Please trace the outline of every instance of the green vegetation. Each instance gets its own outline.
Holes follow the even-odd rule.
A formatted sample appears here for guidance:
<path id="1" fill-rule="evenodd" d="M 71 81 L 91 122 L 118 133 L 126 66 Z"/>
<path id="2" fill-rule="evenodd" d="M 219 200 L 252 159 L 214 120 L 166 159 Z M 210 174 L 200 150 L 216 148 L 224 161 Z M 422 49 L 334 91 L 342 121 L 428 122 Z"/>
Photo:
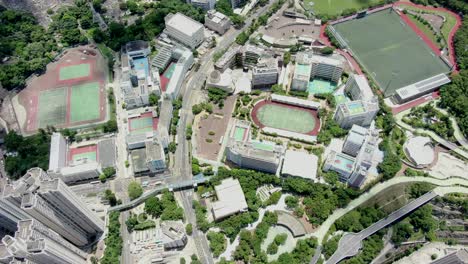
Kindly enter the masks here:
<path id="1" fill-rule="evenodd" d="M 192 113 L 195 115 L 197 115 L 203 111 L 205 111 L 211 114 L 213 111 L 213 106 L 212 104 L 207 102 L 203 102 L 203 103 L 196 104 L 192 106 Z"/>
<path id="2" fill-rule="evenodd" d="M 203 232 L 206 232 L 211 226 L 211 225 L 208 221 L 206 214 L 207 214 L 207 210 L 205 206 L 202 206 L 199 202 L 194 200 L 192 205 L 195 211 L 196 219 L 196 224 L 198 228 L 199 229 Z"/>
<path id="3" fill-rule="evenodd" d="M 340 127 L 333 118 L 333 113 L 331 112 L 324 118 L 322 118 L 322 126 L 320 131 L 317 137 L 317 142 L 327 145 L 329 144 L 332 138 L 339 138 L 345 136 L 348 132 Z"/>
<path id="4" fill-rule="evenodd" d="M 111 206 L 114 206 L 118 204 L 121 204 L 121 201 L 117 199 L 114 193 L 109 189 L 105 190 L 104 198 L 108 201 Z"/>
<path id="5" fill-rule="evenodd" d="M 443 48 L 442 40 L 442 36 L 439 36 L 439 34 L 433 30 L 433 29 L 429 22 L 419 15 L 410 14 L 406 14 L 414 24 L 428 37 L 432 40 L 432 42 L 436 44 L 439 48 Z"/>
<path id="6" fill-rule="evenodd" d="M 178 145 L 174 142 L 170 142 L 168 145 L 168 151 L 172 153 L 175 153 L 177 146 Z"/>
<path id="7" fill-rule="evenodd" d="M 432 216 L 432 206 L 428 204 L 421 207 L 408 216 L 396 225 L 392 237 L 393 242 L 398 245 L 406 241 L 416 234 L 416 233 L 421 232 L 424 237 L 430 241 L 435 240 L 435 230 L 437 226 L 437 222 Z"/>
<path id="8" fill-rule="evenodd" d="M 185 230 L 187 235 L 192 235 L 193 231 L 193 227 L 191 223 L 188 223 L 186 226 Z"/>
<path id="9" fill-rule="evenodd" d="M 5 160 L 5 169 L 10 178 L 14 180 L 19 178 L 25 174 L 28 169 L 35 167 L 39 167 L 47 171 L 48 167 L 50 146 L 50 136 L 54 129 L 49 127 L 48 131 L 39 128 L 39 133 L 35 135 L 27 137 L 20 135 L 13 131 L 7 134 L 5 138 L 5 146 L 7 153 Z"/>
<path id="10" fill-rule="evenodd" d="M 276 254 L 279 246 L 284 245 L 286 241 L 287 237 L 287 234 L 280 234 L 276 235 L 273 241 L 267 248 L 267 253 L 271 255 Z"/>
<path id="11" fill-rule="evenodd" d="M 144 212 L 143 214 L 137 215 L 133 214 L 129 217 L 125 223 L 129 232 L 131 232 L 134 230 L 144 230 L 148 229 L 153 228 L 157 225 L 155 223 L 153 220 L 148 220 L 146 215 Z"/>
<path id="12" fill-rule="evenodd" d="M 143 190 L 141 186 L 138 182 L 134 181 L 133 181 L 129 183 L 128 188 L 128 195 L 131 200 L 133 200 L 139 197 L 143 194 Z"/>
<path id="13" fill-rule="evenodd" d="M 355 13 L 358 11 L 371 7 L 384 4 L 388 1 L 380 0 L 323 0 L 317 0 L 313 1 L 309 0 L 304 0 L 303 7 L 307 10 L 313 11 L 320 19 L 327 20 L 332 20 L 340 16 L 347 16 Z"/>
<path id="14" fill-rule="evenodd" d="M 405 116 L 402 120 L 406 123 L 414 127 L 419 128 L 430 130 L 442 137 L 453 141 L 454 130 L 452 126 L 452 123 L 449 117 L 436 109 L 432 104 L 427 104 L 423 106 L 411 108 L 411 110 L 409 114 Z"/>
<path id="15" fill-rule="evenodd" d="M 304 263 L 309 263 L 311 259 L 315 252 L 315 249 L 317 245 L 317 242 L 315 238 L 310 238 L 306 239 L 302 239 L 297 241 L 296 246 L 292 252 L 288 253 L 284 253 L 279 256 L 278 260 L 273 262 L 275 264 L 281 264 Z"/>
<path id="16" fill-rule="evenodd" d="M 282 193 L 283 192 L 280 191 L 272 193 L 268 199 L 264 202 L 264 206 L 267 206 L 277 204 L 280 198 L 281 198 Z"/>
<path id="17" fill-rule="evenodd" d="M 220 12 L 229 17 L 232 22 L 236 28 L 240 28 L 244 23 L 244 17 L 234 13 L 231 4 L 232 3 L 228 0 L 218 0 L 216 4 L 216 11 Z"/>
<path id="18" fill-rule="evenodd" d="M 227 241 L 222 233 L 218 233 L 213 231 L 211 231 L 207 233 L 207 238 L 209 241 L 210 250 L 212 251 L 214 257 L 217 257 L 226 250 L 227 245 Z"/>
<path id="19" fill-rule="evenodd" d="M 401 170 L 402 163 L 400 157 L 392 151 L 391 146 L 390 140 L 387 136 L 380 144 L 379 147 L 384 153 L 384 158 L 382 162 L 377 166 L 379 173 L 383 174 L 383 180 L 387 180 L 395 176 L 397 172 Z"/>
<path id="20" fill-rule="evenodd" d="M 295 207 L 299 205 L 299 199 L 295 196 L 290 195 L 285 198 L 285 202 L 288 208 L 297 208 Z"/>
<path id="21" fill-rule="evenodd" d="M 144 209 L 147 214 L 155 218 L 161 218 L 161 220 L 183 220 L 184 216 L 183 209 L 179 207 L 176 201 L 175 202 L 174 194 L 168 190 L 164 190 L 160 199 L 156 197 L 151 197 L 146 200 Z"/>
<path id="22" fill-rule="evenodd" d="M 214 103 L 219 105 L 223 103 L 223 101 L 227 98 L 228 94 L 227 92 L 221 89 L 213 87 L 209 87 L 208 90 L 208 95 L 210 102 L 214 102 Z"/>
<path id="23" fill-rule="evenodd" d="M 326 241 L 323 245 L 323 252 L 326 258 L 329 258 L 335 252 L 338 247 L 338 243 L 341 238 L 341 236 L 334 236 Z"/>
<path id="24" fill-rule="evenodd" d="M 119 263 L 122 251 L 122 247 L 123 241 L 120 232 L 120 223 L 119 218 L 121 213 L 117 211 L 115 212 L 111 212 L 109 215 L 108 233 L 105 239 L 105 245 L 106 245 L 103 257 L 100 261 L 101 264 L 110 264 Z"/>
<path id="25" fill-rule="evenodd" d="M 108 167 L 103 169 L 103 173 L 99 176 L 99 180 L 103 182 L 104 182 L 108 179 L 116 175 L 116 171 L 114 167 Z"/>
<path id="26" fill-rule="evenodd" d="M 341 230 L 349 232 L 358 232 L 368 227 L 382 218 L 385 217 L 385 213 L 381 210 L 376 207 L 368 207 L 360 208 L 360 207 L 350 212 L 349 212 L 340 218 L 335 222 L 335 226 L 337 230 Z"/>

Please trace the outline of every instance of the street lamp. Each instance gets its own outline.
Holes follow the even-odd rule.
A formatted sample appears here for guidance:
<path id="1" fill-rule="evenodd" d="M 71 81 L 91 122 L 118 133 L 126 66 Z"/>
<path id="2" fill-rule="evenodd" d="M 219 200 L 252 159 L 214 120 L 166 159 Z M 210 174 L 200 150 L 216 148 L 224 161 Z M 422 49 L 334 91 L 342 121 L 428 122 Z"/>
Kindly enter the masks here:
<path id="1" fill-rule="evenodd" d="M 394 79 L 394 76 L 395 78 L 398 74 L 398 71 L 392 71 L 391 77 L 388 82 L 384 90 L 384 98 L 387 92 L 387 90 Z"/>

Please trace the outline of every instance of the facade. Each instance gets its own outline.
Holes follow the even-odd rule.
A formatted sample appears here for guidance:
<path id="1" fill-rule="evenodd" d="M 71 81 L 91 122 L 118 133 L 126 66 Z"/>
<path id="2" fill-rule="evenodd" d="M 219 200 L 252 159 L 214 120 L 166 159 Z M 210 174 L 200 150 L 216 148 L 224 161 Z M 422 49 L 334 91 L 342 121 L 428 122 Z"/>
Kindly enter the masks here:
<path id="1" fill-rule="evenodd" d="M 258 64 L 253 68 L 252 73 L 252 86 L 255 88 L 260 87 L 268 87 L 272 85 L 277 83 L 279 74 L 278 65 L 277 59 L 269 58 L 267 59 L 260 59 Z"/>
<path id="2" fill-rule="evenodd" d="M 352 100 L 371 100 L 374 96 L 373 92 L 368 83 L 365 76 L 356 74 L 351 74 L 346 82 L 344 90 L 349 95 Z"/>
<path id="3" fill-rule="evenodd" d="M 353 125 L 357 125 L 366 127 L 370 125 L 379 111 L 378 99 L 375 96 L 371 101 L 360 100 L 347 102 L 342 104 L 338 105 L 334 115 L 334 120 L 343 128 L 349 128 Z"/>
<path id="4" fill-rule="evenodd" d="M 164 221 L 160 223 L 161 231 L 161 236 L 156 239 L 162 242 L 165 250 L 171 250 L 180 249 L 184 248 L 188 241 L 187 236 L 185 232 L 185 228 L 184 224 L 180 221 Z"/>
<path id="5" fill-rule="evenodd" d="M 0 202 L 3 208 L 8 208 L 10 213 L 5 215 L 18 224 L 22 220 L 32 219 L 49 228 L 71 243 L 76 246 L 85 246 L 96 240 L 103 232 L 105 227 L 104 222 L 91 211 L 83 201 L 60 179 L 55 179 L 39 168 L 32 168 L 22 177 L 18 180 L 5 186 L 1 194 Z"/>
<path id="6" fill-rule="evenodd" d="M 204 40 L 204 30 L 203 25 L 196 21 L 180 13 L 174 14 L 168 14 L 165 18 L 165 25 L 166 27 L 164 32 L 169 36 L 184 45 L 192 49 L 197 48 Z"/>
<path id="7" fill-rule="evenodd" d="M 153 72 L 149 65 L 148 56 L 150 52 L 149 43 L 139 40 L 127 43 L 122 50 L 122 72 L 120 84 L 123 95 L 126 108 L 129 109 L 141 107 L 145 106 L 149 104 L 149 98 L 150 94 L 160 94 L 160 85 L 157 72 Z"/>
<path id="8" fill-rule="evenodd" d="M 212 204 L 212 212 L 215 220 L 219 220 L 240 212 L 246 211 L 248 207 L 243 191 L 238 180 L 233 178 L 229 178 L 222 181 L 220 185 L 215 186 L 215 190 L 218 200 Z"/>
<path id="9" fill-rule="evenodd" d="M 216 2 L 215 0 L 188 0 L 187 2 L 194 6 L 198 7 L 206 11 L 214 9 Z"/>
<path id="10" fill-rule="evenodd" d="M 177 98 L 179 94 L 183 82 L 186 74 L 192 65 L 193 65 L 194 59 L 192 52 L 188 49 L 183 47 L 178 47 L 173 49 L 172 58 L 177 61 L 173 72 L 165 91 L 166 96 L 167 96 L 173 100 Z"/>
<path id="11" fill-rule="evenodd" d="M 307 154 L 309 153 L 290 150 L 286 150 L 283 163 L 282 170 L 282 175 L 285 176 L 299 177 L 307 179 L 314 181 L 318 181 L 317 180 L 318 157 L 312 154 Z"/>
<path id="12" fill-rule="evenodd" d="M 214 10 L 209 10 L 205 16 L 205 25 L 207 28 L 212 30 L 216 32 L 221 35 L 222 35 L 227 31 L 228 31 L 231 25 L 231 22 L 229 18 L 225 15 L 221 13 Z M 212 9 L 214 8 L 209 8 Z"/>
<path id="13" fill-rule="evenodd" d="M 468 262 L 468 249 L 464 248 L 465 249 L 460 249 L 455 252 L 449 254 L 443 257 L 432 262 L 430 263 L 433 264 L 467 264 Z"/>
<path id="14" fill-rule="evenodd" d="M 361 187 L 370 171 L 376 171 L 377 166 L 380 161 L 376 158 L 378 150 L 379 132 L 374 128 L 374 124 L 372 123 L 369 129 L 368 129 L 354 125 L 346 138 L 343 148 L 342 153 L 332 150 L 326 158 L 323 169 L 326 171 L 331 170 L 338 173 L 340 181 L 345 182 L 354 187 Z"/>
<path id="15" fill-rule="evenodd" d="M 215 69 L 221 72 L 223 72 L 227 69 L 229 68 L 233 68 L 236 63 L 238 54 L 241 54 L 241 46 L 233 45 L 221 56 L 215 64 Z"/>
<path id="16" fill-rule="evenodd" d="M 3 244 L 4 248 L 10 256 L 12 262 L 15 259 L 24 259 L 30 261 L 31 263 L 44 264 L 54 263 L 61 264 L 74 264 L 87 263 L 87 254 L 64 239 L 58 234 L 38 221 L 29 219 L 30 220 L 23 220 L 18 223 L 18 230 L 13 237 L 11 236 L 5 236 L 0 244 Z"/>
<path id="17" fill-rule="evenodd" d="M 310 77 L 315 78 L 317 77 L 329 80 L 334 82 L 338 82 L 343 72 L 344 67 L 341 61 L 334 59 L 326 57 L 320 56 L 312 56 L 311 63 L 311 73 Z"/>
<path id="18" fill-rule="evenodd" d="M 228 146 L 226 150 L 226 159 L 243 168 L 252 169 L 269 173 L 276 174 L 280 166 L 281 161 L 283 152 L 284 151 L 282 146 L 271 145 L 259 142 L 249 141 L 241 142 L 231 139 Z"/>
<path id="19" fill-rule="evenodd" d="M 242 63 L 244 67 L 253 67 L 257 65 L 260 58 L 262 57 L 266 57 L 267 55 L 266 51 L 263 49 L 259 47 L 248 44 L 242 47 Z"/>

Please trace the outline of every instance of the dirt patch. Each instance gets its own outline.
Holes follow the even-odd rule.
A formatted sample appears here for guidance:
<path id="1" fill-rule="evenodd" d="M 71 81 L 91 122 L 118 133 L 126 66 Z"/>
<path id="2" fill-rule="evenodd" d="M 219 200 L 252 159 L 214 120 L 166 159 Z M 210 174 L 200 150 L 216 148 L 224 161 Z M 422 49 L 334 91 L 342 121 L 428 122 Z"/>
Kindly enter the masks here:
<path id="1" fill-rule="evenodd" d="M 215 105 L 213 113 L 209 115 L 205 118 L 202 113 L 202 116 L 197 124 L 197 131 L 196 136 L 197 142 L 197 152 L 198 156 L 205 159 L 212 160 L 216 161 L 222 144 L 221 137 L 225 136 L 228 125 L 231 118 L 232 112 L 234 108 L 236 100 L 236 96 L 234 95 L 230 96 L 225 100 L 224 107 L 221 109 L 216 106 Z"/>

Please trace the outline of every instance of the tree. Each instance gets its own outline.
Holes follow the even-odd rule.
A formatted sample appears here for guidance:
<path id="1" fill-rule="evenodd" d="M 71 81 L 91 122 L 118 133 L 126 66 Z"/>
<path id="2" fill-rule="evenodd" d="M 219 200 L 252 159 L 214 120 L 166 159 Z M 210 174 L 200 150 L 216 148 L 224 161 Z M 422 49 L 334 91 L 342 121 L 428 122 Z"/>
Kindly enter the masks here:
<path id="1" fill-rule="evenodd" d="M 168 146 L 168 151 L 172 153 L 175 153 L 177 146 L 178 145 L 174 142 L 170 142 Z"/>
<path id="2" fill-rule="evenodd" d="M 320 52 L 325 55 L 328 55 L 333 54 L 333 53 L 335 49 L 334 47 L 325 47 L 321 49 Z"/>
<path id="3" fill-rule="evenodd" d="M 149 102 L 150 106 L 156 106 L 158 105 L 159 97 L 159 96 L 153 93 L 152 92 L 149 96 Z"/>
<path id="4" fill-rule="evenodd" d="M 223 234 L 221 233 L 211 231 L 207 233 L 207 239 L 208 239 L 210 243 L 209 242 L 210 249 L 215 257 L 217 257 L 223 252 L 226 250 L 227 242 Z"/>
<path id="5" fill-rule="evenodd" d="M 145 212 L 155 218 L 159 218 L 163 211 L 163 209 L 162 204 L 158 198 L 154 196 L 152 196 L 145 201 L 145 205 L 144 208 Z"/>
<path id="6" fill-rule="evenodd" d="M 106 178 L 105 173 L 104 175 L 103 173 L 99 175 L 99 180 L 104 183 L 106 181 L 107 177 Z"/>
<path id="7" fill-rule="evenodd" d="M 188 235 L 192 235 L 193 229 L 192 224 L 190 223 L 186 225 L 186 232 Z"/>
<path id="8" fill-rule="evenodd" d="M 299 200 L 296 196 L 290 195 L 285 198 L 285 202 L 288 208 L 296 208 L 297 205 L 298 207 Z"/>
<path id="9" fill-rule="evenodd" d="M 113 167 L 106 167 L 105 169 L 104 167 L 103 173 L 107 179 L 108 178 L 109 178 L 115 175 L 116 173 L 116 169 Z"/>
<path id="10" fill-rule="evenodd" d="M 108 200 L 110 205 L 113 206 L 117 205 L 117 200 L 115 195 L 111 190 L 107 189 L 105 192 L 105 199 Z"/>
<path id="11" fill-rule="evenodd" d="M 116 132 L 118 131 L 118 127 L 117 122 L 115 119 L 109 119 L 103 126 L 103 131 L 106 133 L 111 133 Z"/>
<path id="12" fill-rule="evenodd" d="M 128 194 L 130 199 L 133 200 L 139 197 L 143 194 L 143 190 L 141 186 L 138 182 L 134 181 L 132 181 L 128 186 Z"/>
<path id="13" fill-rule="evenodd" d="M 278 250 L 278 245 L 274 242 L 272 242 L 267 248 L 267 253 L 271 255 L 276 254 Z"/>

